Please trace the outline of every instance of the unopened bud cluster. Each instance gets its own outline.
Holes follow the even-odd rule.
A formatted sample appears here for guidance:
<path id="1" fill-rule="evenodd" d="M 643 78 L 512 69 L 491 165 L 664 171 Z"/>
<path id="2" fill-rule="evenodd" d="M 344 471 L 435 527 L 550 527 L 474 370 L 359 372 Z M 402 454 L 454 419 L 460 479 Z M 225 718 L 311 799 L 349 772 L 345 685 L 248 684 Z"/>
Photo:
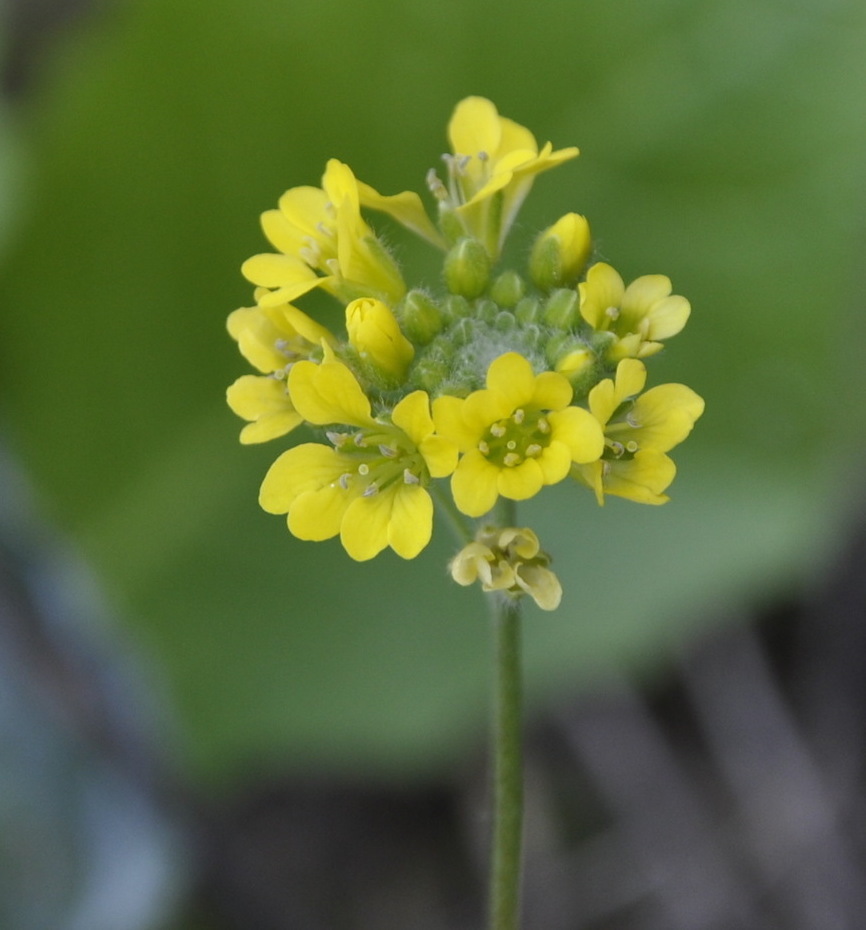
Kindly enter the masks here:
<path id="1" fill-rule="evenodd" d="M 701 399 L 685 385 L 667 384 L 644 391 L 647 360 L 684 327 L 691 309 L 663 275 L 646 275 L 627 284 L 608 263 L 594 262 L 590 226 L 584 215 L 569 211 L 527 243 L 524 267 L 502 267 L 501 249 L 536 176 L 577 156 L 577 148 L 540 147 L 527 129 L 501 116 L 488 99 L 471 97 L 459 103 L 447 128 L 452 152 L 444 157 L 444 171 L 426 176 L 437 214 L 432 219 L 417 192 L 384 195 L 357 179 L 347 165 L 331 159 L 319 187 L 292 187 L 261 220 L 274 251 L 249 258 L 242 271 L 255 286 L 255 303 L 230 315 L 229 331 L 258 374 L 241 376 L 228 390 L 228 403 L 247 422 L 240 440 L 255 443 L 286 435 L 303 423 L 321 430 L 321 441 L 295 444 L 281 454 L 265 477 L 259 501 L 267 511 L 286 514 L 290 531 L 303 540 L 339 536 L 351 557 L 366 560 L 388 547 L 407 559 L 416 556 L 430 541 L 434 495 L 450 495 L 453 506 L 469 518 L 483 518 L 501 498 L 520 502 L 567 478 L 590 487 L 600 504 L 610 494 L 649 504 L 663 503 L 676 469 L 666 453 L 685 438 L 704 408 Z M 546 609 L 559 600 L 548 562 L 531 530 L 487 526 L 451 564 L 458 582 L 479 579 L 486 590 L 530 595 Z M 383 212 L 443 252 L 441 285 L 435 288 L 409 287 L 385 244 L 368 224 L 367 211 Z M 345 308 L 345 332 L 329 331 L 294 303 L 316 288 L 332 295 Z"/>

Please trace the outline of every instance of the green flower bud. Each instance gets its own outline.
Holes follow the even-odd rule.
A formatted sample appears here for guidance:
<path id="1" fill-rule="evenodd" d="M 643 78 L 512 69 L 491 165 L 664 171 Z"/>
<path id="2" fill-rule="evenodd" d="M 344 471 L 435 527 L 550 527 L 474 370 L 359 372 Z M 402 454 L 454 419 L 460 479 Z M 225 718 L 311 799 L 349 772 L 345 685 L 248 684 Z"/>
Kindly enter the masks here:
<path id="1" fill-rule="evenodd" d="M 507 270 L 498 276 L 494 281 L 491 287 L 491 297 L 499 306 L 510 309 L 514 308 L 525 292 L 525 284 L 522 278 L 514 270 Z"/>
<path id="2" fill-rule="evenodd" d="M 598 360 L 594 351 L 586 342 L 569 333 L 561 333 L 548 340 L 545 349 L 546 358 L 554 370 L 568 378 L 575 390 L 575 394 L 579 395 L 589 390 L 598 381 Z"/>
<path id="3" fill-rule="evenodd" d="M 439 227 L 444 237 L 449 244 L 455 244 L 461 237 L 465 236 L 465 229 L 462 222 L 455 212 L 444 204 L 440 202 Z"/>
<path id="4" fill-rule="evenodd" d="M 514 312 L 518 321 L 525 324 L 530 323 L 536 323 L 541 321 L 542 313 L 541 303 L 535 297 L 524 297 L 518 302 Z"/>
<path id="5" fill-rule="evenodd" d="M 397 315 L 402 330 L 410 340 L 420 345 L 427 345 L 440 331 L 444 323 L 442 314 L 437 304 L 424 292 L 420 290 L 410 290 L 397 309 Z"/>
<path id="6" fill-rule="evenodd" d="M 550 325 L 563 330 L 570 330 L 575 327 L 580 319 L 578 292 L 572 289 L 558 289 L 553 292 L 545 304 L 543 317 L 544 321 Z"/>
<path id="7" fill-rule="evenodd" d="M 463 237 L 446 255 L 444 266 L 445 279 L 448 289 L 454 294 L 461 295 L 471 300 L 484 293 L 490 282 L 490 259 L 483 245 L 477 240 Z"/>
<path id="8" fill-rule="evenodd" d="M 539 235 L 533 246 L 529 263 L 530 276 L 537 287 L 545 291 L 574 285 L 583 271 L 590 254 L 591 244 L 589 225 L 585 217 L 575 213 L 568 213 Z"/>
<path id="9" fill-rule="evenodd" d="M 510 332 L 517 328 L 518 323 L 513 313 L 506 311 L 500 311 L 496 316 L 493 322 L 494 329 L 500 332 Z"/>
<path id="10" fill-rule="evenodd" d="M 421 388 L 432 395 L 436 394 L 449 375 L 450 367 L 447 361 L 441 358 L 423 358 L 417 363 L 412 372 L 413 381 Z"/>
<path id="11" fill-rule="evenodd" d="M 451 324 L 460 319 L 470 316 L 472 312 L 472 308 L 468 301 L 463 297 L 459 295 L 450 295 L 445 298 L 441 309 L 443 313 L 444 319 L 446 324 Z"/>

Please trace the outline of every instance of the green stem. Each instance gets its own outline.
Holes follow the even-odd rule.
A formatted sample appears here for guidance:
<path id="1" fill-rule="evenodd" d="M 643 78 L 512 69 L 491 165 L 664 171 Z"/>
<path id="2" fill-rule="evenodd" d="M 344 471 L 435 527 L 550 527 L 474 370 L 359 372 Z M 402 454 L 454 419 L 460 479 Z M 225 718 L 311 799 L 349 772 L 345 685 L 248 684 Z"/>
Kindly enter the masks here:
<path id="1" fill-rule="evenodd" d="M 465 544 L 471 542 L 474 538 L 473 529 L 464 516 L 456 507 L 450 494 L 446 493 L 438 482 L 432 481 L 428 489 L 435 503 L 448 520 L 458 540 Z"/>
<path id="2" fill-rule="evenodd" d="M 519 602 L 506 596 L 495 597 L 494 616 L 495 656 L 495 679 L 493 721 L 493 835 L 490 886 L 490 930 L 517 930 L 520 922 L 520 896 L 523 788 L 521 729 L 521 690 L 520 632 L 521 622 Z"/>
<path id="3" fill-rule="evenodd" d="M 489 930 L 518 930 L 520 923 L 520 902 L 523 799 L 521 643 L 521 614 L 519 601 L 504 594 L 493 594 L 491 600 L 495 653 L 495 668 L 493 714 L 493 828 L 489 910 Z M 502 525 L 514 525 L 515 508 L 512 502 L 503 502 Z"/>

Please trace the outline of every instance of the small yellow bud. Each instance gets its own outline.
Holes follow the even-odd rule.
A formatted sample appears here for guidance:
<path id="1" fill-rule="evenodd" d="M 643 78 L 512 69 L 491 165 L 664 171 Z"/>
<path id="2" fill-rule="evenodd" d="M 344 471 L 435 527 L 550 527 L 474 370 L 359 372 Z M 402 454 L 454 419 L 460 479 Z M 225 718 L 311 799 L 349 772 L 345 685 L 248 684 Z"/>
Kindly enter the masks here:
<path id="1" fill-rule="evenodd" d="M 414 356 L 414 348 L 402 333 L 395 317 L 390 308 L 380 300 L 365 297 L 354 300 L 346 307 L 346 323 L 349 340 L 361 358 L 395 380 L 402 381 Z"/>
<path id="2" fill-rule="evenodd" d="M 534 283 L 542 290 L 548 291 L 558 288 L 574 286 L 584 269 L 590 254 L 591 244 L 589 225 L 585 217 L 575 213 L 568 213 L 539 235 L 533 246 L 529 264 L 530 274 Z"/>

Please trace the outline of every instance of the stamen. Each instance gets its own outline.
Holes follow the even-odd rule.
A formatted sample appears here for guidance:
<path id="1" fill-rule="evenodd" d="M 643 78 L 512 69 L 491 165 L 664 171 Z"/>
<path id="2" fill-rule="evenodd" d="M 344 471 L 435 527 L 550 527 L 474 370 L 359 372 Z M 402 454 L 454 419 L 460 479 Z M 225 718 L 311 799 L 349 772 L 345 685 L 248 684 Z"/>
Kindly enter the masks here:
<path id="1" fill-rule="evenodd" d="M 494 437 L 499 438 L 503 437 L 506 432 L 506 428 L 503 424 L 499 423 L 494 423 L 490 428 L 490 432 Z"/>
<path id="2" fill-rule="evenodd" d="M 523 408 L 519 408 L 514 411 L 512 418 L 515 423 L 519 425 L 523 423 L 525 418 L 525 412 Z"/>
<path id="3" fill-rule="evenodd" d="M 622 443 L 617 441 L 607 439 L 606 444 L 616 457 L 620 457 L 624 453 L 625 449 Z"/>
<path id="4" fill-rule="evenodd" d="M 388 458 L 396 458 L 398 454 L 397 450 L 383 444 L 380 444 L 378 448 L 383 457 Z"/>
<path id="5" fill-rule="evenodd" d="M 378 486 L 374 483 L 370 483 L 364 490 L 362 493 L 362 496 L 368 498 L 373 496 L 377 494 L 379 490 Z"/>
<path id="6" fill-rule="evenodd" d="M 328 226 L 324 222 L 320 221 L 316 225 L 316 229 L 324 236 L 331 239 L 335 238 L 335 234 L 333 228 Z"/>
<path id="7" fill-rule="evenodd" d="M 490 454 L 490 449 L 488 443 L 482 440 L 478 444 L 478 448 L 481 453 L 486 456 Z"/>
<path id="8" fill-rule="evenodd" d="M 525 453 L 527 457 L 534 457 L 538 455 L 543 451 L 543 447 L 536 443 L 532 443 L 526 448 Z"/>
<path id="9" fill-rule="evenodd" d="M 339 485 L 345 490 L 348 490 L 349 486 L 352 476 L 350 473 L 343 473 L 338 480 Z"/>
<path id="10" fill-rule="evenodd" d="M 513 452 L 509 452 L 504 456 L 503 460 L 503 464 L 507 467 L 513 467 L 521 463 L 522 459 L 520 455 Z"/>
<path id="11" fill-rule="evenodd" d="M 338 448 L 344 444 L 348 438 L 347 434 L 340 433 L 335 431 L 326 431 L 326 437 L 334 446 Z"/>
<path id="12" fill-rule="evenodd" d="M 620 309 L 609 305 L 604 311 L 605 315 L 612 321 L 616 320 L 620 316 Z"/>
<path id="13" fill-rule="evenodd" d="M 544 417 L 540 417 L 538 421 L 536 427 L 537 431 L 545 435 L 549 433 L 551 428 L 549 422 Z"/>
<path id="14" fill-rule="evenodd" d="M 635 416 L 634 412 L 630 412 L 625 418 L 627 423 L 631 426 L 638 429 L 641 425 L 640 419 Z"/>
<path id="15" fill-rule="evenodd" d="M 403 476 L 404 483 L 408 485 L 416 485 L 420 484 L 420 477 L 414 474 L 408 467 L 404 469 Z"/>
<path id="16" fill-rule="evenodd" d="M 428 188 L 433 196 L 438 200 L 443 201 L 448 199 L 448 191 L 444 184 L 436 173 L 435 169 L 431 168 L 426 175 L 426 181 Z"/>
<path id="17" fill-rule="evenodd" d="M 363 433 L 359 431 L 353 435 L 353 441 L 356 446 L 362 448 L 366 447 L 367 445 L 366 439 Z"/>

